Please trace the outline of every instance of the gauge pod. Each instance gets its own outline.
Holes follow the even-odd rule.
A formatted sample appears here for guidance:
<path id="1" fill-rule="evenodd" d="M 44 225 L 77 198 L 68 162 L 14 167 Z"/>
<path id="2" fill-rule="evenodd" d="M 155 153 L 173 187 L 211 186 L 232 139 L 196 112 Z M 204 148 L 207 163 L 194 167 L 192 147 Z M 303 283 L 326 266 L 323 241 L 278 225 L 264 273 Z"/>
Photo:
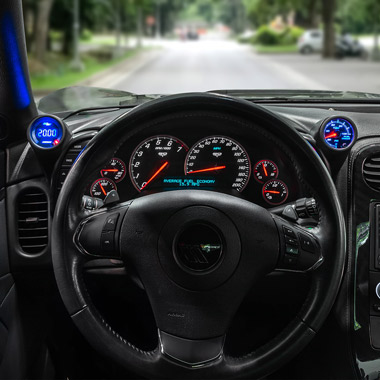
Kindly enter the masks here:
<path id="1" fill-rule="evenodd" d="M 355 124 L 350 120 L 344 117 L 333 117 L 324 121 L 322 125 L 320 130 L 321 138 L 324 142 L 327 147 L 335 151 L 342 151 L 346 150 L 350 148 L 354 142 L 357 136 L 357 130 Z"/>
<path id="2" fill-rule="evenodd" d="M 35 148 L 45 150 L 49 150 L 54 149 L 61 145 L 64 139 L 65 135 L 65 127 L 62 121 L 55 117 L 50 115 L 43 115 L 45 116 L 40 116 L 33 120 L 28 129 L 27 137 L 29 141 Z"/>

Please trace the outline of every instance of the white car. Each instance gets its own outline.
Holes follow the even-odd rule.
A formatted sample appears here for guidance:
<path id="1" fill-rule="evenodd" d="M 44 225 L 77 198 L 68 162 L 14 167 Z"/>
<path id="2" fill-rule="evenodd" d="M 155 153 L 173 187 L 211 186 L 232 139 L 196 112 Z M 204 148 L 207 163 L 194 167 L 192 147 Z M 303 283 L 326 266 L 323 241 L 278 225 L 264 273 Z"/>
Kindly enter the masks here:
<path id="1" fill-rule="evenodd" d="M 316 30 L 311 30 L 305 31 L 305 33 L 299 38 L 298 43 L 298 51 L 303 54 L 310 54 L 314 52 L 319 52 L 322 50 L 323 44 L 323 35 L 324 35 L 322 30 L 314 29 Z"/>

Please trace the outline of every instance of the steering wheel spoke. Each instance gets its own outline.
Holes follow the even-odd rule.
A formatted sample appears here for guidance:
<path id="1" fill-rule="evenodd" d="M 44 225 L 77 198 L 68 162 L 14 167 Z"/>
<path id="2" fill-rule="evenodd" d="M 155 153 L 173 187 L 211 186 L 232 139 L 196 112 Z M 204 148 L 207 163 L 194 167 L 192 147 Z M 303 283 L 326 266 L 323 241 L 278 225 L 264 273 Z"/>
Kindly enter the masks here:
<path id="1" fill-rule="evenodd" d="M 101 210 L 98 212 L 87 217 L 80 222 L 74 236 L 74 241 L 78 249 L 89 259 L 95 259 L 104 258 L 111 259 L 113 258 L 120 259 L 120 249 L 118 241 L 119 239 L 122 220 L 129 207 L 130 202 L 121 205 L 116 208 Z"/>
<path id="2" fill-rule="evenodd" d="M 276 270 L 298 272 L 307 272 L 315 270 L 322 264 L 324 259 L 322 253 L 321 245 L 317 236 L 310 231 L 294 223 L 292 223 L 276 215 L 272 214 L 277 226 L 280 244 L 280 252 L 279 259 Z"/>
<path id="3" fill-rule="evenodd" d="M 162 354 L 171 360 L 188 367 L 197 367 L 217 361 L 222 357 L 225 339 L 225 335 L 213 338 L 199 340 L 182 338 L 159 330 L 159 340 L 160 350 Z"/>

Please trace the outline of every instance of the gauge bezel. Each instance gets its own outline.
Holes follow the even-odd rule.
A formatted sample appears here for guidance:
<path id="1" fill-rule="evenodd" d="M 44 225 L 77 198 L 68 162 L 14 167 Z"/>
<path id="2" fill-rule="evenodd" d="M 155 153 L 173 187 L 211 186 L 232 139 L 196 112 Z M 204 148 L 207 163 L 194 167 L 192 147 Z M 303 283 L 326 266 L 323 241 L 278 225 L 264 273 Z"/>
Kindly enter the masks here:
<path id="1" fill-rule="evenodd" d="M 263 159 L 256 162 L 253 168 L 253 173 L 255 173 L 255 171 L 258 165 L 263 162 L 270 162 L 276 167 L 277 171 L 276 177 L 269 179 L 266 181 L 260 181 L 254 174 L 253 177 L 256 181 L 257 182 L 261 184 L 265 184 L 267 182 L 271 180 L 277 179 L 279 175 L 279 170 L 278 166 L 273 160 L 267 159 Z"/>
<path id="2" fill-rule="evenodd" d="M 30 144 L 37 149 L 44 151 L 51 151 L 56 150 L 62 146 L 66 136 L 66 127 L 63 121 L 59 118 L 53 115 L 48 114 L 40 115 L 34 118 L 29 125 L 27 132 L 27 138 Z M 51 146 L 44 147 L 44 146 L 38 144 L 36 140 L 35 133 L 36 128 L 38 124 L 39 120 L 48 119 L 52 119 L 59 125 L 60 129 L 61 136 L 59 140 L 58 144 Z"/>
<path id="3" fill-rule="evenodd" d="M 289 189 L 287 185 L 284 181 L 277 179 L 271 179 L 269 180 L 263 184 L 261 192 L 262 194 L 263 199 L 269 204 L 274 206 L 278 206 L 284 203 L 288 199 L 289 195 Z M 264 189 L 270 182 L 272 182 L 275 181 L 282 183 L 285 187 L 287 191 L 286 197 L 279 203 L 269 201 L 265 196 Z"/>
<path id="4" fill-rule="evenodd" d="M 248 160 L 249 170 L 246 182 L 242 188 L 238 190 L 233 188 L 232 189 L 237 191 L 240 193 L 245 189 L 249 182 L 251 177 L 252 170 L 252 166 L 251 162 L 250 157 L 247 151 L 242 145 L 242 144 L 233 138 L 223 135 L 211 135 L 200 139 L 195 143 L 194 143 L 188 151 L 185 159 L 184 166 L 184 171 L 185 175 L 188 175 L 187 168 L 187 164 L 188 158 L 192 150 L 201 142 L 209 139 L 216 138 L 223 138 L 231 141 L 241 148 L 242 150 L 245 154 Z"/>
<path id="5" fill-rule="evenodd" d="M 187 148 L 185 159 L 186 160 L 189 149 L 188 145 L 186 144 L 180 139 L 174 136 L 170 135 L 162 134 L 158 134 L 160 135 L 154 135 L 147 138 L 142 141 L 136 146 L 131 155 L 129 160 L 128 167 L 129 176 L 132 184 L 137 191 L 141 193 L 144 189 L 140 189 L 136 183 L 132 175 L 132 172 L 131 167 L 133 158 L 140 147 L 148 141 L 158 138 L 169 138 L 181 143 L 185 148 L 186 150 Z"/>
<path id="6" fill-rule="evenodd" d="M 109 160 L 108 160 L 107 164 L 113 160 L 115 160 L 119 161 L 122 165 L 124 169 L 124 171 L 123 175 L 120 179 L 116 181 L 116 180 L 111 179 L 115 184 L 118 183 L 119 183 L 124 180 L 125 176 L 126 178 L 127 167 L 124 161 L 121 159 L 117 157 L 113 157 Z M 110 179 L 107 177 L 103 176 L 102 171 L 106 169 L 100 169 L 100 173 L 102 178 L 106 178 Z"/>
<path id="7" fill-rule="evenodd" d="M 358 134 L 357 128 L 354 122 L 350 118 L 343 116 L 336 115 L 338 116 L 333 116 L 326 119 L 322 122 L 319 133 L 320 139 L 322 140 L 324 147 L 328 148 L 331 152 L 343 152 L 348 150 L 351 149 L 357 138 L 357 134 Z M 326 142 L 325 135 L 325 129 L 328 123 L 336 119 L 341 119 L 346 121 L 352 126 L 354 134 L 353 138 L 348 146 L 347 146 L 343 148 L 335 148 Z"/>
<path id="8" fill-rule="evenodd" d="M 93 196 L 92 191 L 93 186 L 99 181 L 103 180 L 111 182 L 114 187 L 113 191 L 114 190 L 117 191 L 117 187 L 116 182 L 106 177 L 99 177 L 92 183 L 90 187 L 89 192 L 92 198 L 98 198 Z M 107 192 L 107 195 L 105 197 L 109 194 Z"/>

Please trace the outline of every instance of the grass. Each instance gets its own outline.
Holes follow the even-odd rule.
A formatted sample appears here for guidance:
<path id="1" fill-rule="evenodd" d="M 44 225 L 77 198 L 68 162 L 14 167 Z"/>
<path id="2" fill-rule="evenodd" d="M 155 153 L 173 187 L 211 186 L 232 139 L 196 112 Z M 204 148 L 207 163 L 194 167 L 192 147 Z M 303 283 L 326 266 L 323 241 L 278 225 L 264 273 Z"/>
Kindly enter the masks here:
<path id="1" fill-rule="evenodd" d="M 293 44 L 295 45 L 275 45 L 271 46 L 257 45 L 254 46 L 257 53 L 264 54 L 268 54 L 289 53 L 294 53 L 298 52 L 298 50 L 297 45 Z"/>
<path id="2" fill-rule="evenodd" d="M 89 55 L 83 56 L 82 60 L 85 67 L 83 71 L 73 71 L 70 67 L 71 60 L 66 57 L 58 56 L 56 55 L 49 59 L 49 67 L 42 73 L 35 73 L 31 72 L 31 82 L 33 90 L 52 90 L 74 85 L 75 84 L 126 59 L 135 55 L 140 49 L 134 49 L 127 52 L 119 58 L 115 59 L 99 61 L 94 57 Z"/>

